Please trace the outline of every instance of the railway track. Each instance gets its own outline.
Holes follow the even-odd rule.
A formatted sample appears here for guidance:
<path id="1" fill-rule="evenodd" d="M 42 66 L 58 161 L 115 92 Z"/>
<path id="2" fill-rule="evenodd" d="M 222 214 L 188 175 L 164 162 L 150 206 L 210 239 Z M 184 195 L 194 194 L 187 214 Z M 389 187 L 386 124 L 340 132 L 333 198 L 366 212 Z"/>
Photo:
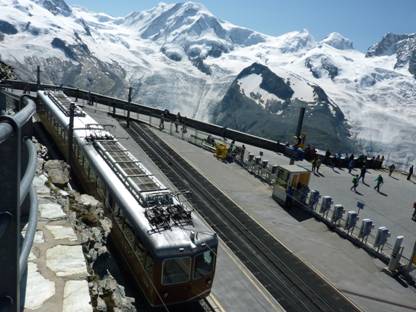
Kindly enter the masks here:
<path id="1" fill-rule="evenodd" d="M 134 139 L 172 182 L 180 189 L 189 189 L 191 193 L 190 202 L 213 228 L 224 241 L 280 304 L 288 311 L 361 311 L 337 290 L 282 245 L 263 228 L 246 214 L 246 213 L 205 178 L 149 129 L 145 126 L 132 122 L 127 130 Z"/>

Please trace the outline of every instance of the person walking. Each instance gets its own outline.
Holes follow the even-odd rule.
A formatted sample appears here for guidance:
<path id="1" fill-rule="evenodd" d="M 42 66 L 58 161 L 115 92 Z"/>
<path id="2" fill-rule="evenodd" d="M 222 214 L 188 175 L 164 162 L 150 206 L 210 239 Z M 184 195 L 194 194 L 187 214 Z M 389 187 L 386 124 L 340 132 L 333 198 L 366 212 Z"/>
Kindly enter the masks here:
<path id="1" fill-rule="evenodd" d="M 389 167 L 389 176 L 392 176 L 392 172 L 393 173 L 395 169 L 395 165 L 393 164 L 392 163 Z"/>
<path id="2" fill-rule="evenodd" d="M 412 216 L 412 220 L 415 221 L 416 221 L 416 202 L 414 202 L 413 205 L 414 211 Z"/>
<path id="3" fill-rule="evenodd" d="M 384 183 L 383 178 L 380 173 L 375 180 L 376 184 L 377 185 L 373 188 L 376 190 L 378 191 L 376 192 L 380 192 L 380 188 L 381 184 L 383 184 Z"/>
<path id="4" fill-rule="evenodd" d="M 321 159 L 318 157 L 316 159 L 316 173 L 320 174 L 319 173 L 319 170 L 322 163 Z"/>
<path id="5" fill-rule="evenodd" d="M 414 168 L 413 164 L 409 169 L 408 176 L 407 175 L 407 180 L 411 180 L 412 175 L 413 175 Z"/>
<path id="6" fill-rule="evenodd" d="M 315 157 L 312 161 L 312 172 L 315 173 L 316 168 L 316 164 L 317 160 Z"/>
<path id="7" fill-rule="evenodd" d="M 350 187 L 351 192 L 353 190 L 354 192 L 358 192 L 357 191 L 356 189 L 359 183 L 359 180 L 358 175 L 354 175 L 352 181 L 353 184 L 351 188 Z"/>
<path id="8" fill-rule="evenodd" d="M 365 180 L 364 182 L 366 172 L 367 172 L 366 166 L 363 166 L 361 169 L 359 178 L 358 179 L 358 180 L 362 179 L 363 184 L 365 184 Z"/>

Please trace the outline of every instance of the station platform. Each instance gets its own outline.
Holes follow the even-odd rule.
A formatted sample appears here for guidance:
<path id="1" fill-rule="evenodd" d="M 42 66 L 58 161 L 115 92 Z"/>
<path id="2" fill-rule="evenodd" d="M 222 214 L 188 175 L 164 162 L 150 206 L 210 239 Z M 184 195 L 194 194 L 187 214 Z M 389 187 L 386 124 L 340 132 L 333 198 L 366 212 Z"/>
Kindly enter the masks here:
<path id="1" fill-rule="evenodd" d="M 162 132 L 153 128 L 154 132 L 201 173 L 239 205 L 245 212 L 271 233 L 291 251 L 331 283 L 365 311 L 416 311 L 415 297 L 416 289 L 387 275 L 382 271 L 385 266 L 382 262 L 372 257 L 362 249 L 354 246 L 351 242 L 341 238 L 321 223 L 312 218 L 299 220 L 277 204 L 271 197 L 272 189 L 268 184 L 262 182 L 236 164 L 228 164 L 218 161 L 211 152 L 204 150 L 181 139 L 181 134 L 173 136 L 169 134 L 170 123 L 165 123 L 166 131 Z M 333 169 L 322 166 L 321 171 L 324 176 L 312 177 L 311 188 L 320 187 L 321 194 L 330 195 L 338 202 L 337 193 L 344 195 L 338 199 L 348 210 L 347 202 L 341 202 L 345 198 L 356 195 L 350 193 L 350 179 L 347 172 L 340 172 L 337 168 L 332 174 Z M 279 164 L 288 164 L 289 159 L 283 156 L 275 154 L 270 156 L 269 160 Z M 378 218 L 373 220 L 389 227 L 388 220 L 380 213 Z M 365 209 L 359 216 L 371 215 L 371 208 Z M 383 196 L 376 193 L 370 194 L 371 188 L 367 189 L 369 196 Z M 408 228 L 408 239 L 412 238 L 412 229 Z M 273 153 L 264 151 L 264 159 Z M 400 222 L 391 214 L 391 222 Z M 373 178 L 374 172 L 368 176 L 368 181 Z M 310 166 L 306 161 L 299 165 Z M 258 154 L 258 150 L 253 149 L 254 153 Z M 332 189 L 338 192 L 332 194 Z M 328 184 L 327 188 L 321 187 Z M 354 203 L 354 198 L 349 202 Z M 410 207 L 407 212 L 411 212 Z"/>
<path id="2" fill-rule="evenodd" d="M 280 305 L 246 268 L 226 245 L 221 240 L 217 256 L 216 276 L 215 276 L 211 295 L 222 311 L 285 311 Z M 119 123 L 105 112 L 86 106 L 83 109 L 98 122 L 102 124 L 115 126 L 108 130 L 138 159 L 164 184 L 171 189 L 176 190 L 176 188 L 129 135 Z"/>

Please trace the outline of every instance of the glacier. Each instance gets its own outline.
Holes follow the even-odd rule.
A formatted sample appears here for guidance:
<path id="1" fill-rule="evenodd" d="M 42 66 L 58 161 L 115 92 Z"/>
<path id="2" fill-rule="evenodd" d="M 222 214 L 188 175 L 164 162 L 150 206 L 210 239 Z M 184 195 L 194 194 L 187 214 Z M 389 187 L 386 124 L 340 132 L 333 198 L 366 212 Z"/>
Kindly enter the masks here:
<path id="1" fill-rule="evenodd" d="M 103 13 L 92 12 L 80 7 L 71 7 L 62 0 L 0 0 L 0 60 L 14 67 L 17 75 L 20 79 L 35 80 L 35 66 L 40 65 L 42 69 L 41 81 L 59 84 L 65 84 L 120 97 L 127 97 L 128 88 L 132 85 L 134 100 L 151 106 L 168 109 L 174 112 L 180 111 L 183 115 L 207 121 L 213 119 L 213 113 L 239 73 L 253 63 L 261 63 L 290 83 L 297 96 L 309 101 L 313 95 L 307 85 L 316 85 L 323 89 L 328 96 L 342 111 L 349 125 L 356 151 L 384 154 L 386 158 L 405 165 L 415 161 L 416 147 L 414 122 L 416 114 L 416 42 L 416 34 L 388 34 L 365 53 L 354 49 L 352 41 L 338 33 L 333 32 L 321 40 L 316 40 L 307 30 L 295 31 L 277 36 L 271 36 L 218 19 L 203 4 L 189 1 L 171 4 L 162 3 L 147 11 L 132 13 L 124 17 L 116 17 Z"/>

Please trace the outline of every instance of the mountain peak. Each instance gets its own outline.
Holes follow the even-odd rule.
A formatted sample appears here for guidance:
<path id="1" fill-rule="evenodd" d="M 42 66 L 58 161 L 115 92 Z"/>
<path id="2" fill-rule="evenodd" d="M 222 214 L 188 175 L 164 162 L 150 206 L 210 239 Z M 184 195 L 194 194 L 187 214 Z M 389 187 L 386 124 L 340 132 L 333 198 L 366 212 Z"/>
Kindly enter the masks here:
<path id="1" fill-rule="evenodd" d="M 184 1 L 186 2 L 178 3 L 178 5 L 179 5 L 186 9 L 193 9 L 201 11 L 205 11 L 210 13 L 206 7 L 201 2 L 189 1 Z"/>
<path id="2" fill-rule="evenodd" d="M 316 46 L 316 43 L 313 37 L 306 28 L 301 31 L 294 31 L 286 33 L 278 37 L 279 45 L 280 49 L 283 53 L 293 53 L 302 50 L 306 49 L 310 49 Z"/>
<path id="3" fill-rule="evenodd" d="M 264 36 L 254 31 L 228 23 L 219 19 L 215 16 L 200 2 L 187 1 L 175 4 L 161 4 L 150 10 L 140 13 L 133 13 L 126 17 L 123 24 L 132 27 L 137 28 L 142 38 L 152 40 L 159 43 L 164 47 L 160 50 L 169 56 L 173 55 L 175 59 L 179 59 L 178 54 L 178 47 L 192 60 L 204 59 L 209 56 L 218 57 L 223 53 L 232 50 L 238 45 L 245 46 L 252 45 L 264 41 Z"/>
<path id="4" fill-rule="evenodd" d="M 64 0 L 34 0 L 34 2 L 42 6 L 53 14 L 56 15 L 70 16 L 72 14 L 72 10 L 71 9 Z"/>
<path id="5" fill-rule="evenodd" d="M 366 56 L 370 57 L 373 56 L 391 55 L 396 53 L 400 47 L 399 43 L 405 41 L 409 41 L 409 39 L 416 39 L 416 33 L 412 34 L 402 34 L 388 33 L 383 36 L 380 42 L 373 44 L 368 50 Z"/>
<path id="6" fill-rule="evenodd" d="M 332 32 L 325 38 L 321 41 L 321 44 L 326 44 L 335 48 L 341 50 L 353 49 L 353 44 L 351 40 L 345 37 L 339 33 L 337 32 Z"/>

